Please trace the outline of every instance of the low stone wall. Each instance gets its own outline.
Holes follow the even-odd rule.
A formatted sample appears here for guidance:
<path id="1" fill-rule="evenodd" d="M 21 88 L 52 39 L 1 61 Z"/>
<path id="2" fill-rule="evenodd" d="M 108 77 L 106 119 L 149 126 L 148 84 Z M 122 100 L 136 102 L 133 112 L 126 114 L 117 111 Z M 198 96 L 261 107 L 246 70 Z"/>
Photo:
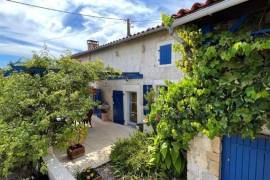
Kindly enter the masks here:
<path id="1" fill-rule="evenodd" d="M 50 180 L 76 180 L 72 173 L 58 160 L 53 151 L 53 147 L 49 147 L 48 150 L 48 155 L 45 157 L 43 157 L 44 162 L 47 164 L 48 170 L 48 175 Z"/>
<path id="2" fill-rule="evenodd" d="M 189 150 L 187 153 L 187 179 L 190 180 L 219 180 L 221 176 L 221 160 L 222 154 L 221 156 L 222 150 L 222 138 L 218 137 L 217 137 L 212 140 L 211 140 L 205 136 L 201 135 L 199 135 L 193 139 L 190 143 Z M 262 129 L 262 130 L 261 134 L 268 135 L 270 135 L 270 131 L 265 125 Z"/>
<path id="3" fill-rule="evenodd" d="M 190 180 L 216 180 L 220 179 L 220 173 L 221 151 L 221 138 L 217 137 L 212 140 L 202 135 L 200 135 L 196 137 L 190 142 L 189 150 L 187 153 L 187 179 Z"/>
<path id="4" fill-rule="evenodd" d="M 52 180 L 76 180 L 70 171 L 67 170 L 66 167 L 64 167 L 62 163 L 56 158 L 54 154 L 51 154 L 43 158 L 45 162 L 46 162 L 48 167 L 48 171 L 49 179 Z"/>

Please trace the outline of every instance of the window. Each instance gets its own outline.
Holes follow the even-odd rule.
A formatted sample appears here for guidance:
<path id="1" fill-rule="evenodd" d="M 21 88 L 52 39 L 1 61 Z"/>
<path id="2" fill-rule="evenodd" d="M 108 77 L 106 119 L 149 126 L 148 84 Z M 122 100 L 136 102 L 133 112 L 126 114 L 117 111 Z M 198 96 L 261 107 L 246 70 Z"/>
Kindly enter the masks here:
<path id="1" fill-rule="evenodd" d="M 159 64 L 162 65 L 167 65 L 172 63 L 172 44 L 168 44 L 164 45 L 161 45 L 159 51 Z"/>

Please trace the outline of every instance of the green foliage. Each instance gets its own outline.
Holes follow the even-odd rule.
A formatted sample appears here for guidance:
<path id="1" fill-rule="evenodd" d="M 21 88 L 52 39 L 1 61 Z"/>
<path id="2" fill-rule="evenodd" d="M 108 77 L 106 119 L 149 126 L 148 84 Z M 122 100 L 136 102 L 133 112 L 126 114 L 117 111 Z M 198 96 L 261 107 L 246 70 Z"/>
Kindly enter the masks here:
<path id="1" fill-rule="evenodd" d="M 100 177 L 99 173 L 94 169 L 93 169 L 90 167 L 85 169 L 81 172 L 77 172 L 76 175 L 75 174 L 77 180 L 91 180 L 98 179 L 98 177 Z"/>
<path id="2" fill-rule="evenodd" d="M 160 16 L 162 17 L 162 21 L 165 27 L 170 27 L 173 23 L 174 19 L 170 16 L 163 14 Z"/>
<path id="3" fill-rule="evenodd" d="M 270 38 L 267 36 L 260 38 L 254 38 L 250 36 L 250 32 L 245 29 L 234 34 L 221 29 L 217 30 L 213 33 L 202 35 L 199 29 L 195 27 L 183 27 L 178 32 L 179 35 L 186 43 L 176 45 L 175 50 L 182 55 L 182 59 L 178 62 L 178 66 L 182 71 L 186 72 L 185 78 L 181 81 L 177 83 L 170 83 L 168 86 L 168 91 L 163 91 L 152 106 L 149 117 L 150 121 L 159 120 L 157 132 L 152 149 L 152 161 L 161 167 L 168 170 L 173 169 L 176 174 L 180 173 L 182 169 L 182 165 L 175 164 L 177 158 L 183 159 L 180 153 L 188 149 L 188 142 L 193 139 L 199 132 L 211 138 L 218 136 L 239 134 L 243 137 L 248 137 L 253 138 L 261 132 L 263 124 L 270 124 L 269 117 L 270 106 L 269 102 L 270 98 Z"/>
<path id="4" fill-rule="evenodd" d="M 144 95 L 144 97 L 147 101 L 147 105 L 150 111 L 151 106 L 154 102 L 155 98 L 157 95 L 154 89 L 151 89 L 148 93 Z"/>
<path id="5" fill-rule="evenodd" d="M 149 112 L 151 111 L 151 107 L 152 105 L 155 101 L 155 99 L 158 95 L 158 93 L 153 89 L 152 89 L 145 95 L 144 96 L 144 97 L 147 101 L 147 108 L 149 111 Z M 156 133 L 156 129 L 158 122 L 157 120 L 148 120 L 147 123 L 149 125 L 153 128 L 155 135 Z"/>
<path id="6" fill-rule="evenodd" d="M 41 165 L 40 169 L 40 173 L 44 175 L 48 175 L 48 167 L 46 163 L 42 162 Z"/>
<path id="7" fill-rule="evenodd" d="M 155 167 L 148 163 L 149 159 L 150 153 L 149 155 L 148 146 L 153 143 L 152 142 L 151 135 L 142 133 L 141 132 L 137 132 L 129 138 L 123 139 L 118 140 L 114 145 L 112 148 L 112 151 L 110 156 L 111 160 L 111 163 L 116 176 L 120 177 L 127 176 L 125 177 L 141 178 L 145 178 L 150 176 L 153 175 L 155 169 L 153 168 Z"/>
<path id="8" fill-rule="evenodd" d="M 8 175 L 14 168 L 19 168 L 25 165 L 32 164 L 34 165 L 40 161 L 40 158 L 46 155 L 49 146 L 67 146 L 72 139 L 79 133 L 84 132 L 83 129 L 78 129 L 77 125 L 84 119 L 88 110 L 96 104 L 89 97 L 89 83 L 101 78 L 105 77 L 108 72 L 101 62 L 90 62 L 80 63 L 79 61 L 73 60 L 69 56 L 64 56 L 57 60 L 50 57 L 44 53 L 41 55 L 34 55 L 33 58 L 25 63 L 30 67 L 40 67 L 57 69 L 57 72 L 48 70 L 48 73 L 43 75 L 31 75 L 27 73 L 12 73 L 12 75 L 7 77 L 0 76 L 0 162 L 0 177 Z M 60 125 L 55 123 L 55 118 L 60 118 L 64 121 Z"/>

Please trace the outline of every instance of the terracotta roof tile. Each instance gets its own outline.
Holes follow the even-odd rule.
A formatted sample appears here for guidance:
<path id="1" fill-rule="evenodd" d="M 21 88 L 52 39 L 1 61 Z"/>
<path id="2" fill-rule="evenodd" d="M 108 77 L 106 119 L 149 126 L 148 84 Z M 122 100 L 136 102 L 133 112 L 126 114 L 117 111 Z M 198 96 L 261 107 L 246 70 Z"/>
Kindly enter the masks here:
<path id="1" fill-rule="evenodd" d="M 176 19 L 179 18 L 180 18 L 187 15 L 199 10 L 210 6 L 223 0 L 207 0 L 203 3 L 199 3 L 199 2 L 193 4 L 191 8 L 189 9 L 180 9 L 177 13 L 172 15 L 172 17 Z"/>

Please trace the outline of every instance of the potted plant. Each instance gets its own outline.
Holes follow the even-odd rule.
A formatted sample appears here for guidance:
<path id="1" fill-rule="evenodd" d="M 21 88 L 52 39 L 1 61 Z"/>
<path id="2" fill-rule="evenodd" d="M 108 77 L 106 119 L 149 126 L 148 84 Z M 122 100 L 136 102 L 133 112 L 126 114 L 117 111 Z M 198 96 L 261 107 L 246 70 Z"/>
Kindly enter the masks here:
<path id="1" fill-rule="evenodd" d="M 87 128 L 82 125 L 79 125 L 75 127 L 76 134 L 75 138 L 71 140 L 71 145 L 68 147 L 67 152 L 68 157 L 72 160 L 79 157 L 83 156 L 85 153 L 85 148 L 82 144 L 85 139 L 87 135 Z"/>
<path id="2" fill-rule="evenodd" d="M 81 180 L 102 180 L 102 178 L 98 172 L 94 169 L 90 167 L 86 169 L 81 172 L 76 174 L 76 179 Z"/>
<path id="3" fill-rule="evenodd" d="M 99 109 L 101 110 L 101 119 L 104 121 L 109 121 L 108 113 L 110 108 L 109 104 L 108 103 L 104 103 L 101 105 L 99 105 Z"/>

